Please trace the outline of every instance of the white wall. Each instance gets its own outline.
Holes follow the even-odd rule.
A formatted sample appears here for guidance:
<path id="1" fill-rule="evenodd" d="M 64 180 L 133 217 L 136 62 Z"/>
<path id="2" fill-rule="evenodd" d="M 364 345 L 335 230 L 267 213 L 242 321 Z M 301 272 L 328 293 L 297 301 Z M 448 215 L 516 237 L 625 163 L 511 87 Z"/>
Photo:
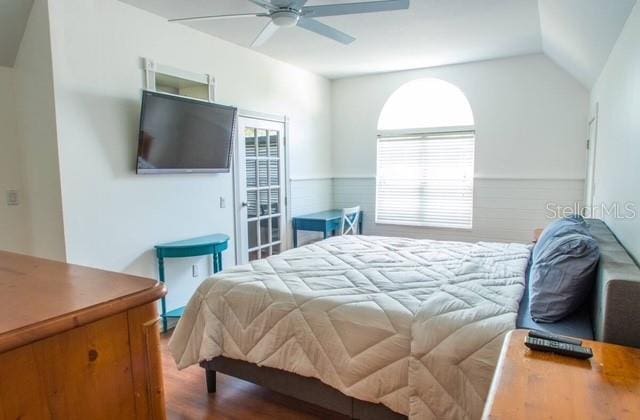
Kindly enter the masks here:
<path id="1" fill-rule="evenodd" d="M 466 64 L 337 80 L 332 85 L 333 168 L 336 206 L 350 205 L 360 203 L 367 208 L 366 233 L 419 235 L 468 239 L 530 240 L 532 229 L 546 223 L 544 203 L 560 198 L 565 205 L 582 199 L 582 186 L 585 170 L 585 144 L 588 116 L 588 92 L 574 79 L 543 55 L 527 56 Z M 475 166 L 476 188 L 474 203 L 474 228 L 471 232 L 427 229 L 420 230 L 374 225 L 377 119 L 388 97 L 406 82 L 424 77 L 435 77 L 453 83 L 465 93 L 474 113 L 476 132 L 476 155 Z M 360 193 L 344 201 L 341 191 L 355 189 Z M 522 194 L 529 189 L 533 197 Z M 366 182 L 361 188 L 357 187 L 357 182 Z"/>
<path id="2" fill-rule="evenodd" d="M 324 177 L 322 178 L 298 178 L 291 181 L 291 212 L 292 216 L 308 214 L 332 209 L 334 208 L 333 195 L 333 182 L 332 178 Z M 298 246 L 323 239 L 323 234 L 319 232 L 305 231 L 298 231 Z"/>
<path id="3" fill-rule="evenodd" d="M 67 255 L 69 262 L 156 277 L 156 261 L 151 249 L 157 243 L 217 232 L 233 235 L 232 183 L 231 174 L 198 175 L 136 176 L 134 170 L 142 82 L 141 57 L 149 57 L 160 63 L 194 72 L 211 73 L 216 77 L 217 101 L 255 111 L 286 115 L 290 118 L 290 177 L 328 177 L 331 171 L 330 138 L 330 84 L 328 80 L 180 25 L 168 23 L 159 17 L 113 0 L 69 0 L 50 2 L 53 57 Z M 169 306 L 183 305 L 207 272 L 203 258 L 195 261 L 168 262 Z M 193 262 L 203 265 L 200 279 L 191 278 L 189 265 Z M 224 265 L 228 266 L 234 262 L 233 243 L 223 257 Z M 218 196 L 226 197 L 227 209 L 218 208 Z"/>
<path id="4" fill-rule="evenodd" d="M 593 89 L 591 98 L 592 108 L 599 104 L 598 132 L 597 137 L 594 205 L 602 204 L 609 206 L 616 204 L 635 203 L 636 209 L 640 209 L 640 16 L 640 4 L 636 4 L 626 23 L 602 73 Z M 618 218 L 605 214 L 604 219 L 622 243 L 634 257 L 636 261 L 640 260 L 640 214 L 631 219 Z"/>
<path id="5" fill-rule="evenodd" d="M 17 119 L 20 142 L 20 156 L 14 157 L 20 164 L 22 175 L 22 201 L 21 210 L 28 226 L 24 231 L 26 243 L 26 252 L 33 255 L 60 260 L 65 260 L 64 231 L 62 217 L 62 210 L 55 116 L 51 58 L 51 50 L 47 4 L 46 0 L 35 0 L 31 12 L 14 66 Z"/>
<path id="6" fill-rule="evenodd" d="M 21 198 L 23 191 L 20 160 L 20 142 L 18 137 L 17 114 L 15 103 L 16 98 L 15 91 L 15 73 L 12 68 L 0 67 L 0 249 L 22 253 L 27 252 L 27 236 L 24 230 L 25 226 L 24 205 L 8 206 L 5 197 L 7 190 L 18 190 Z"/>

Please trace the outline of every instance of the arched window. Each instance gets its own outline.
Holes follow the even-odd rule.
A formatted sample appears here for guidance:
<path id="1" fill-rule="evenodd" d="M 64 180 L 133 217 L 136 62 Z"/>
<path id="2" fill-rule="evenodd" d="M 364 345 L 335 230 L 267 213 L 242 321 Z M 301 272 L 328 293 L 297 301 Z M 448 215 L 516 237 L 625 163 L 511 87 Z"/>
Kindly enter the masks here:
<path id="1" fill-rule="evenodd" d="M 473 180 L 475 145 L 475 134 L 473 114 L 467 98 L 459 88 L 445 81 L 429 78 L 412 81 L 402 86 L 390 96 L 383 108 L 378 122 L 377 185 L 376 192 L 376 223 L 468 229 L 472 228 L 473 198 Z"/>
<path id="2" fill-rule="evenodd" d="M 385 104 L 378 120 L 378 130 L 416 129 L 462 126 L 473 126 L 474 122 L 472 110 L 466 97 L 462 91 L 453 84 L 438 79 L 428 78 L 408 82 L 393 93 Z"/>

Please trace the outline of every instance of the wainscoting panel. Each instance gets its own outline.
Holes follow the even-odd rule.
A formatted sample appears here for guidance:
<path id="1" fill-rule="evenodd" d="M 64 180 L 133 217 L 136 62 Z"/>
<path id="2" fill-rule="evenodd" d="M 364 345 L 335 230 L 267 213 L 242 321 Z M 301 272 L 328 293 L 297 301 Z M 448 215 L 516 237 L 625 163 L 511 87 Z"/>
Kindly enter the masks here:
<path id="1" fill-rule="evenodd" d="M 473 228 L 469 230 L 429 228 L 395 225 L 375 224 L 375 178 L 333 178 L 333 207 L 338 208 L 360 205 L 364 212 L 364 233 L 369 235 L 396 236 L 445 240 L 474 241 L 531 242 L 534 229 L 546 226 L 557 215 L 554 210 L 559 207 L 569 210 L 582 204 L 584 184 L 584 180 L 568 179 L 502 179 L 476 178 L 474 188 L 474 203 Z"/>

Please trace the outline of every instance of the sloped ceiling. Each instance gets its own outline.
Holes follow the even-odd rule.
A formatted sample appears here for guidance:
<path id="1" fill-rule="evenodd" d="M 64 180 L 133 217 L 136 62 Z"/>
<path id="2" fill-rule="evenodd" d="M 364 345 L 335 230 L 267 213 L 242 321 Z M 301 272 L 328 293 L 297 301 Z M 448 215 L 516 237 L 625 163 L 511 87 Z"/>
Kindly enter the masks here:
<path id="1" fill-rule="evenodd" d="M 539 0 L 539 12 L 543 52 L 587 87 L 593 86 L 606 62 L 610 52 L 626 20 L 634 6 L 637 0 Z"/>
<path id="2" fill-rule="evenodd" d="M 543 52 L 588 88 L 595 82 L 636 0 L 411 0 L 411 9 L 385 13 L 321 18 L 320 20 L 357 37 L 355 44 L 343 46 L 297 28 L 283 28 L 267 43 L 256 50 L 272 57 L 307 69 L 330 78 L 336 78 L 389 71 L 445 65 Z M 259 12 L 264 11 L 247 0 L 119 0 L 166 18 L 214 14 Z M 33 0 L 0 0 L 0 66 L 13 66 Z M 249 18 L 188 23 L 195 29 L 246 47 L 266 23 L 264 19 Z M 307 5 L 354 2 L 359 0 L 309 0 Z"/>
<path id="3" fill-rule="evenodd" d="M 274 58 L 294 64 L 330 78 L 337 78 L 365 74 L 452 64 L 541 52 L 541 40 L 537 0 L 412 0 L 410 9 L 390 12 L 318 18 L 319 21 L 335 27 L 357 38 L 353 44 L 345 46 L 298 28 L 281 28 L 271 40 L 256 50 Z M 247 0 L 193 0 L 186 2 L 171 0 L 121 0 L 128 3 L 168 18 L 209 14 L 243 13 L 264 11 Z M 186 25 L 245 47 L 249 46 L 267 22 L 265 17 L 194 22 Z M 307 5 L 331 4 L 355 2 L 359 0 L 308 0 Z"/>
<path id="4" fill-rule="evenodd" d="M 356 37 L 357 41 L 346 47 L 297 28 L 280 29 L 271 40 L 256 50 L 274 58 L 300 66 L 330 78 L 338 78 L 364 74 L 452 64 L 543 52 L 556 62 L 588 88 L 592 86 L 600 72 L 636 0 L 411 0 L 411 9 L 384 13 L 320 18 L 320 20 Z M 219 14 L 262 12 L 263 10 L 246 0 L 192 0 L 185 2 L 170 0 L 120 0 L 127 3 L 167 18 Z M 243 46 L 247 48 L 266 23 L 266 18 L 246 18 L 239 19 L 200 21 L 185 24 L 198 30 Z M 356 0 L 309 0 L 307 5 L 354 2 Z"/>
<path id="5" fill-rule="evenodd" d="M 12 67 L 15 61 L 26 25 L 33 2 L 33 0 L 0 0 L 0 66 Z"/>

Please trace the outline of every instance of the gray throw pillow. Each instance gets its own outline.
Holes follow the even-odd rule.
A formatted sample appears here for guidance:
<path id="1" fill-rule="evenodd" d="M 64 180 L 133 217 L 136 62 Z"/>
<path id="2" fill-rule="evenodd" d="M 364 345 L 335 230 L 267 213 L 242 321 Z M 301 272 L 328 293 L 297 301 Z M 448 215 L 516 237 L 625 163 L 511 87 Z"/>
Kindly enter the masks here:
<path id="1" fill-rule="evenodd" d="M 537 322 L 555 322 L 567 316 L 580 307 L 588 296 L 593 285 L 596 267 L 600 256 L 597 241 L 591 237 L 585 223 L 585 233 L 581 232 L 575 220 L 571 220 L 563 226 L 550 226 L 553 231 L 546 235 L 543 242 L 538 242 L 533 252 L 529 286 L 532 318 Z"/>
<path id="2" fill-rule="evenodd" d="M 576 214 L 570 216 L 558 219 L 549 224 L 544 230 L 538 239 L 538 240 L 532 254 L 533 259 L 536 259 L 542 250 L 546 249 L 548 242 L 562 236 L 572 233 L 582 233 L 580 234 L 591 236 L 586 222 L 582 216 Z"/>

